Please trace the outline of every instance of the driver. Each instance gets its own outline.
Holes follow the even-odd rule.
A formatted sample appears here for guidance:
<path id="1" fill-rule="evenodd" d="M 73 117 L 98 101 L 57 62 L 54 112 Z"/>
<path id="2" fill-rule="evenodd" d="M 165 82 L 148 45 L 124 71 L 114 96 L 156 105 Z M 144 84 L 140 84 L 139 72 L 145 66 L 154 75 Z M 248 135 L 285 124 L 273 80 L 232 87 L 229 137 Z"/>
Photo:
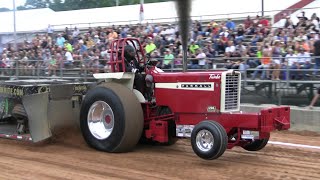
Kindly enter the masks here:
<path id="1" fill-rule="evenodd" d="M 125 72 L 131 72 L 135 73 L 138 72 L 142 72 L 144 70 L 142 66 L 141 68 L 139 65 L 139 62 L 136 60 L 135 55 L 136 55 L 135 48 L 130 45 L 126 45 L 124 49 L 125 66 Z"/>
<path id="2" fill-rule="evenodd" d="M 142 75 L 143 74 L 139 74 L 144 71 L 144 67 L 139 65 L 139 63 L 136 58 L 136 52 L 134 47 L 130 45 L 126 45 L 124 48 L 124 56 L 125 68 L 125 72 L 131 72 L 135 73 L 134 86 L 134 88 L 141 92 L 143 95 L 144 93 L 144 79 Z"/>

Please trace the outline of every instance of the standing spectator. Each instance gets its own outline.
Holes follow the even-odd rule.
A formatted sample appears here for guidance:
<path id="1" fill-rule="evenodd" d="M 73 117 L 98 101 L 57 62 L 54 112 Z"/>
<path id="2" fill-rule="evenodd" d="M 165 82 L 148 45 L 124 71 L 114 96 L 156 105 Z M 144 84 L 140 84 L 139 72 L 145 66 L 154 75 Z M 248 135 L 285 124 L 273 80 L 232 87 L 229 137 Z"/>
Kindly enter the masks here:
<path id="1" fill-rule="evenodd" d="M 315 64 L 314 69 L 315 67 L 314 75 L 318 75 L 316 74 L 319 73 L 320 65 L 320 40 L 316 40 L 318 41 L 315 41 L 313 47 L 314 45 L 314 54 L 312 55 L 316 56 L 315 60 Z"/>
<path id="2" fill-rule="evenodd" d="M 280 77 L 280 67 L 282 62 L 281 61 L 281 52 L 280 41 L 278 40 L 276 40 L 274 46 L 272 48 L 272 64 L 274 71 L 273 69 L 272 76 L 272 80 L 280 80 L 279 75 Z"/>
<path id="3" fill-rule="evenodd" d="M 247 18 L 244 22 L 244 27 L 246 30 L 250 28 L 253 24 L 253 22 L 250 17 L 251 16 L 247 16 Z"/>
<path id="4" fill-rule="evenodd" d="M 228 30 L 233 30 L 231 31 L 235 30 L 236 26 L 234 22 L 229 18 L 226 24 L 226 28 L 227 26 Z"/>
<path id="5" fill-rule="evenodd" d="M 52 38 L 53 38 L 53 34 L 54 30 L 52 26 L 49 24 L 47 30 L 47 34 Z"/>
<path id="6" fill-rule="evenodd" d="M 253 80 L 255 79 L 257 74 L 260 70 L 261 69 L 265 69 L 263 70 L 262 70 L 262 74 L 260 79 L 269 79 L 269 70 L 271 63 L 271 53 L 270 49 L 268 45 L 267 45 L 263 48 L 262 52 L 261 65 L 257 66 L 256 69 L 253 74 L 252 78 Z"/>
<path id="7" fill-rule="evenodd" d="M 260 17 L 263 19 L 260 20 L 260 24 L 264 25 L 262 26 L 264 27 L 268 27 L 269 26 L 269 22 L 268 19 L 264 16 Z"/>
<path id="8" fill-rule="evenodd" d="M 320 95 L 320 87 L 318 88 L 317 89 L 317 93 L 313 98 L 309 106 L 310 109 L 313 109 L 314 106 L 318 99 L 319 99 Z"/>
<path id="9" fill-rule="evenodd" d="M 73 30 L 72 37 L 75 38 L 80 34 L 80 33 L 79 29 L 76 27 L 74 27 L 74 32 Z"/>

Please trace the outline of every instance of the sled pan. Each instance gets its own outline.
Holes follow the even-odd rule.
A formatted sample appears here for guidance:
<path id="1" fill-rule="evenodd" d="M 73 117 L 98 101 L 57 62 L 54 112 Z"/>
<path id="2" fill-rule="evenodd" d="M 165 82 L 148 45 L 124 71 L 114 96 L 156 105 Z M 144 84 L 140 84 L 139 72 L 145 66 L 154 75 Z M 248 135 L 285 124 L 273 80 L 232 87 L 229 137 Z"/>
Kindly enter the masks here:
<path id="1" fill-rule="evenodd" d="M 82 95 L 89 89 L 90 84 L 57 83 L 55 84 L 49 84 L 46 86 L 42 85 L 25 86 L 21 87 L 20 85 L 11 86 L 10 88 L 15 89 L 8 92 L 17 92 L 16 90 L 22 90 L 19 95 L 15 94 L 3 93 L 8 91 L 3 89 L 0 84 L 0 112 L 2 112 L 0 127 L 0 138 L 6 138 L 18 140 L 29 141 L 36 143 L 52 137 L 62 132 L 63 133 L 67 132 L 70 128 L 75 129 L 75 128 L 79 129 L 79 118 Z M 19 131 L 21 126 L 24 131 Z M 26 123 L 21 125 L 21 121 Z M 22 127 L 27 127 L 26 130 Z"/>

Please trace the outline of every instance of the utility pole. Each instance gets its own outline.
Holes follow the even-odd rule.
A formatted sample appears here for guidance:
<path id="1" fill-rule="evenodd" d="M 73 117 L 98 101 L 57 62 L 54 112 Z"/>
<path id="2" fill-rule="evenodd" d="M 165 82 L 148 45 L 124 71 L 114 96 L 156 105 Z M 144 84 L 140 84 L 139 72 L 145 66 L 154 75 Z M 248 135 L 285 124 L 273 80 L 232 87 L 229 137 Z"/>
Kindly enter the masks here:
<path id="1" fill-rule="evenodd" d="M 15 0 L 13 0 L 13 16 L 14 24 L 13 22 L 14 26 L 14 48 L 16 52 L 17 49 L 17 44 L 16 29 L 16 9 Z"/>
<path id="2" fill-rule="evenodd" d="M 262 9 L 261 16 L 264 16 L 264 0 L 262 0 Z"/>

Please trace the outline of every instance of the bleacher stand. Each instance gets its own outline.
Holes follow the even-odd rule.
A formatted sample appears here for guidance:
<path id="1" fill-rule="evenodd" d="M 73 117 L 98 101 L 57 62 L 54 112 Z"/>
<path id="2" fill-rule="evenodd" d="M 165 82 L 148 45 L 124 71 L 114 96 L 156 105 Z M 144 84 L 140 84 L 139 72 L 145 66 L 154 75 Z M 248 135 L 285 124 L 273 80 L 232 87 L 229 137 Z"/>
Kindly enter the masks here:
<path id="1" fill-rule="evenodd" d="M 302 16 L 297 24 L 293 24 L 288 15 L 284 16 L 282 25 L 276 28 L 272 28 L 271 24 L 267 18 L 258 16 L 253 18 L 248 16 L 243 22 L 236 24 L 231 18 L 224 21 L 212 21 L 208 23 L 193 21 L 188 51 L 188 67 L 194 69 L 202 69 L 213 68 L 217 62 L 224 63 L 226 68 L 244 71 L 249 68 L 255 69 L 248 74 L 252 78 L 266 79 L 307 78 L 308 72 L 293 72 L 289 78 L 279 71 L 287 66 L 291 69 L 320 69 L 320 58 L 311 61 L 311 55 L 320 56 L 319 28 L 319 19 L 315 13 L 311 18 Z M 147 24 L 145 25 L 133 25 L 89 28 L 85 31 L 81 31 L 76 27 L 72 29 L 67 28 L 62 32 L 55 32 L 50 25 L 46 34 L 37 34 L 30 43 L 26 41 L 18 46 L 18 50 L 14 51 L 11 45 L 2 50 L 0 63 L 2 75 L 11 75 L 15 73 L 12 69 L 19 67 L 19 75 L 37 75 L 35 69 L 40 68 L 44 70 L 39 73 L 47 76 L 56 76 L 60 68 L 67 69 L 77 69 L 81 75 L 86 69 L 88 73 L 103 72 L 109 72 L 107 63 L 109 58 L 108 49 L 112 40 L 117 38 L 132 37 L 139 37 L 147 52 L 151 52 L 151 57 L 159 59 L 159 66 L 166 69 L 175 68 L 181 68 L 182 50 L 180 37 L 177 25 L 169 24 Z M 271 69 L 262 72 L 259 77 L 259 71 L 267 68 Z M 313 71 L 314 76 L 318 71 Z"/>

